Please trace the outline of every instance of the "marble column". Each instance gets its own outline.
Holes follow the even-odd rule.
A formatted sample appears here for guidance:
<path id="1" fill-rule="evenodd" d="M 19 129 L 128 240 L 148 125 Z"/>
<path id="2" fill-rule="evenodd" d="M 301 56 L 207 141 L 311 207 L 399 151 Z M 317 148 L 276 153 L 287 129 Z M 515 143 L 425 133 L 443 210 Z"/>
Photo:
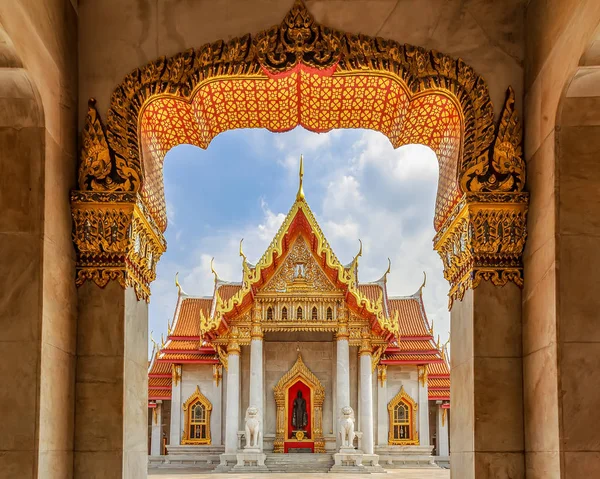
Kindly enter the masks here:
<path id="1" fill-rule="evenodd" d="M 448 409 L 445 409 L 439 404 L 437 414 L 437 426 L 436 430 L 437 440 L 437 456 L 445 457 L 449 456 L 449 439 L 448 416 Z"/>
<path id="2" fill-rule="evenodd" d="M 487 479 L 504 478 L 521 479 L 525 478 L 523 403 L 523 384 L 521 310 L 521 290 L 512 281 L 501 287 L 484 280 L 473 290 L 467 290 L 462 300 L 454 302 L 451 312 L 451 341 L 452 345 L 451 366 L 451 402 L 458 407 L 453 409 L 450 430 L 452 450 L 451 473 L 453 477 L 464 479 Z"/>
<path id="3" fill-rule="evenodd" d="M 359 352 L 360 360 L 360 427 L 362 434 L 362 449 L 365 454 L 374 454 L 373 410 L 372 377 L 372 361 L 371 346 L 368 339 L 363 339 Z"/>
<path id="4" fill-rule="evenodd" d="M 378 404 L 377 411 L 377 446 L 388 446 L 389 416 L 387 408 L 387 365 L 379 365 L 377 371 L 378 371 L 377 404 Z"/>
<path id="5" fill-rule="evenodd" d="M 181 444 L 182 432 L 183 432 L 182 423 L 182 406 L 183 404 L 181 398 L 181 379 L 182 369 L 181 365 L 172 365 L 172 384 L 171 407 L 171 417 L 170 432 L 169 445 L 173 446 L 177 446 Z"/>
<path id="6" fill-rule="evenodd" d="M 427 378 L 427 365 L 418 366 L 418 373 L 419 377 L 418 382 L 418 428 L 420 445 L 425 446 L 430 446 L 429 413 L 428 389 Z"/>
<path id="7" fill-rule="evenodd" d="M 228 363 L 227 380 L 226 417 L 225 454 L 236 454 L 238 444 L 237 435 L 239 427 L 240 389 L 240 347 L 236 341 L 229 342 L 227 359 Z"/>
<path id="8" fill-rule="evenodd" d="M 350 406 L 350 400 L 349 349 L 349 345 L 348 336 L 338 334 L 337 337 L 336 364 L 336 380 L 337 412 L 336 418 L 339 419 L 341 416 L 341 410 L 343 407 Z"/>
<path id="9" fill-rule="evenodd" d="M 103 289 L 88 281 L 78 289 L 77 365 L 75 391 L 74 478 L 81 479 L 96 476 L 100 464 L 103 477 L 135 479 L 144 479 L 147 474 L 148 442 L 148 422 L 147 385 L 148 303 L 138 300 L 132 287 L 123 288 L 117 281 L 110 281 Z"/>
<path id="10" fill-rule="evenodd" d="M 261 432 L 264 432 L 264 415 L 263 398 L 264 394 L 263 371 L 263 336 L 260 324 L 260 320 L 261 308 L 255 308 L 251 334 L 250 357 L 250 366 L 249 405 L 258 408 L 261 425 Z M 261 452 L 263 448 L 263 434 L 260 435 L 259 445 Z"/>
<path id="11" fill-rule="evenodd" d="M 156 403 L 156 407 L 151 411 L 152 417 L 151 444 L 151 456 L 157 456 L 161 455 L 162 429 L 162 401 Z"/>

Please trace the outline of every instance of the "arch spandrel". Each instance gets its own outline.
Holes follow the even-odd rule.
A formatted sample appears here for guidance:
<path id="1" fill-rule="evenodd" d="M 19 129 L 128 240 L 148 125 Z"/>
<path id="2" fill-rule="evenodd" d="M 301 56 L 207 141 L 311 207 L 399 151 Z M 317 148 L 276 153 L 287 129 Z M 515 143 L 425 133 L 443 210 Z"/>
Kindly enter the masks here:
<path id="1" fill-rule="evenodd" d="M 301 125 L 312 131 L 327 131 L 334 128 L 371 128 L 386 134 L 395 147 L 409 143 L 422 143 L 433 148 L 441 164 L 434 223 L 437 233 L 434 243 L 444 262 L 446 278 L 451 282 L 450 298 L 461 298 L 465 289 L 476 286 L 479 277 L 502 284 L 510 280 L 522 283 L 521 257 L 527 196 L 523 192 L 525 170 L 520 150 L 521 128 L 514 110 L 514 93 L 510 89 L 499 127 L 493 124 L 493 109 L 485 81 L 461 60 L 436 52 L 375 37 L 345 33 L 317 24 L 301 1 L 297 1 L 281 24 L 258 34 L 212 43 L 152 62 L 128 75 L 112 94 L 105 130 L 95 109 L 91 104 L 85 129 L 79 177 L 79 191 L 73 193 L 74 239 L 79 254 L 78 285 L 89 279 L 104 285 L 107 277 L 135 286 L 141 297 L 147 297 L 156 262 L 166 247 L 162 234 L 166 226 L 162 172 L 165 152 L 176 144 L 189 143 L 206 148 L 215 135 L 230 128 L 261 127 L 280 132 Z M 105 220 L 117 194 L 124 198 L 118 204 L 127 204 L 132 197 L 144 220 L 136 230 L 126 224 L 129 243 L 115 246 L 109 232 L 114 223 Z M 513 211 L 516 218 L 488 214 L 481 222 L 480 242 L 472 242 L 476 214 L 468 209 L 474 200 L 473 192 L 480 210 Z M 286 103 L 285 114 L 269 116 L 270 106 Z M 456 233 L 462 219 L 469 223 L 464 235 Z M 339 107 L 327 95 L 340 95 Z M 522 240 L 515 248 L 514 236 L 518 230 Z M 344 94 L 355 95 L 344 105 Z M 267 107 L 259 108 L 261 94 Z"/>

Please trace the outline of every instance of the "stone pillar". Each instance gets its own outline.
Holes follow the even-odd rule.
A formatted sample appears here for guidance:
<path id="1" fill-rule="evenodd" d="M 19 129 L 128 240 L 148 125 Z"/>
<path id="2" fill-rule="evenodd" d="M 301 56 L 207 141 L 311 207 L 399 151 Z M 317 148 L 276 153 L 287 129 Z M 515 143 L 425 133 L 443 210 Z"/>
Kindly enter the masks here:
<path id="1" fill-rule="evenodd" d="M 252 323 L 250 354 L 250 366 L 249 405 L 258 408 L 261 425 L 261 434 L 259 442 L 259 447 L 262 452 L 263 446 L 264 416 L 263 398 L 264 394 L 263 369 L 263 334 L 260 326 L 261 310 L 260 305 L 254 308 L 254 314 Z"/>
<path id="2" fill-rule="evenodd" d="M 360 361 L 360 427 L 362 434 L 362 449 L 365 454 L 374 454 L 373 414 L 372 381 L 372 362 L 371 345 L 368 337 L 368 333 L 363 333 L 363 340 L 359 351 Z"/>
<path id="3" fill-rule="evenodd" d="M 389 420 L 389 414 L 387 408 L 387 365 L 377 365 L 378 377 L 378 386 L 377 397 L 378 401 L 377 414 L 378 419 L 377 428 L 377 446 L 388 446 Z"/>
<path id="4" fill-rule="evenodd" d="M 455 406 L 450 429 L 452 448 L 451 468 L 453 477 L 464 479 L 486 479 L 505 478 L 520 479 L 525 478 L 524 450 L 523 399 L 521 321 L 521 289 L 511 281 L 502 287 L 497 287 L 490 281 L 482 281 L 475 290 L 467 289 L 462 300 L 454 302 L 451 312 L 452 329 L 451 382 L 451 401 Z"/>
<path id="5" fill-rule="evenodd" d="M 181 444 L 182 432 L 183 431 L 182 424 L 182 404 L 181 395 L 181 365 L 172 365 L 172 384 L 171 407 L 171 413 L 170 436 L 169 444 L 172 446 L 177 446 Z"/>
<path id="6" fill-rule="evenodd" d="M 156 403 L 156 407 L 152 411 L 152 421 L 151 444 L 151 456 L 157 456 L 161 455 L 162 429 L 162 401 Z"/>
<path id="7" fill-rule="evenodd" d="M 103 289 L 88 281 L 78 289 L 79 310 L 77 338 L 78 347 L 75 404 L 75 435 L 74 479 L 95 477 L 101 469 L 103 477 L 135 479 L 145 478 L 147 474 L 148 436 L 147 378 L 148 306 L 145 301 L 139 301 L 132 287 L 123 288 L 117 281 L 109 281 Z"/>
<path id="8" fill-rule="evenodd" d="M 428 392 L 427 375 L 428 369 L 427 365 L 418 366 L 418 414 L 419 420 L 418 424 L 419 440 L 421 446 L 430 446 L 429 427 L 429 409 Z"/>
<path id="9" fill-rule="evenodd" d="M 448 416 L 448 409 L 443 408 L 441 404 L 438 407 L 436 431 L 437 439 L 437 456 L 445 457 L 449 456 L 449 439 Z"/>
<path id="10" fill-rule="evenodd" d="M 226 420 L 225 455 L 237 454 L 237 435 L 239 427 L 240 389 L 240 347 L 236 340 L 229 342 L 227 359 L 228 363 L 227 376 L 226 413 Z"/>
<path id="11" fill-rule="evenodd" d="M 341 410 L 343 407 L 350 406 L 350 400 L 349 347 L 347 331 L 345 335 L 338 333 L 337 336 L 336 363 L 336 382 L 337 410 L 336 420 L 341 417 Z"/>

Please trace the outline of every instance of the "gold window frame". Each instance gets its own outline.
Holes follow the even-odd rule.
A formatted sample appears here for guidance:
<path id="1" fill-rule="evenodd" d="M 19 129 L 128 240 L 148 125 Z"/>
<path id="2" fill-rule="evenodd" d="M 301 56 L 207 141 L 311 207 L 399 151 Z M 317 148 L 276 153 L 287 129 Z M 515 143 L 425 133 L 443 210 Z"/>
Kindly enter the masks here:
<path id="1" fill-rule="evenodd" d="M 186 401 L 183 405 L 184 417 L 184 429 L 181 444 L 184 445 L 195 445 L 202 444 L 211 445 L 211 436 L 210 423 L 212 407 L 211 403 L 201 392 L 198 385 L 195 391 Z M 192 415 L 192 406 L 198 403 L 204 405 L 206 416 L 206 438 L 189 438 L 189 430 L 192 423 L 191 413 Z"/>
<path id="2" fill-rule="evenodd" d="M 388 404 L 389 422 L 388 445 L 420 445 L 417 428 L 417 415 L 418 405 L 408 393 L 407 394 L 402 385 L 400 390 Z M 409 424 L 409 439 L 398 439 L 394 437 L 394 411 L 395 409 L 401 402 L 408 407 L 409 417 L 408 426 Z"/>

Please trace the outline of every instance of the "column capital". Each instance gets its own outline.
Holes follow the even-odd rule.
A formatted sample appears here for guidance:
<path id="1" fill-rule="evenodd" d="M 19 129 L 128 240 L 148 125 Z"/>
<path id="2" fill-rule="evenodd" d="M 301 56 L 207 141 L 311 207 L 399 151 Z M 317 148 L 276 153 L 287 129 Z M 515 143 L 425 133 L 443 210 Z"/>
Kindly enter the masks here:
<path id="1" fill-rule="evenodd" d="M 377 367 L 377 377 L 381 387 L 382 387 L 386 384 L 387 378 L 387 365 L 383 364 L 378 364 Z"/>
<path id="2" fill-rule="evenodd" d="M 429 365 L 425 364 L 423 365 L 419 365 L 417 366 L 418 372 L 418 379 L 421 386 L 424 387 L 427 385 L 428 379 L 428 366 Z"/>
<path id="3" fill-rule="evenodd" d="M 454 300 L 462 300 L 467 289 L 474 289 L 484 280 L 490 281 L 497 286 L 502 286 L 509 282 L 513 282 L 519 286 L 523 287 L 523 272 L 522 257 L 526 236 L 526 216 L 528 205 L 528 194 L 524 192 L 507 193 L 472 192 L 465 193 L 434 237 L 434 248 L 440 256 L 444 265 L 444 276 L 450 282 L 449 303 L 450 309 Z"/>
<path id="4" fill-rule="evenodd" d="M 350 336 L 347 324 L 343 323 L 338 325 L 338 329 L 335 334 L 336 339 L 337 341 L 344 340 L 348 341 Z"/>
<path id="5" fill-rule="evenodd" d="M 359 349 L 359 356 L 367 355 L 370 356 L 372 355 L 372 348 L 370 332 L 367 328 L 364 328 L 361 333 L 361 341 Z"/>

